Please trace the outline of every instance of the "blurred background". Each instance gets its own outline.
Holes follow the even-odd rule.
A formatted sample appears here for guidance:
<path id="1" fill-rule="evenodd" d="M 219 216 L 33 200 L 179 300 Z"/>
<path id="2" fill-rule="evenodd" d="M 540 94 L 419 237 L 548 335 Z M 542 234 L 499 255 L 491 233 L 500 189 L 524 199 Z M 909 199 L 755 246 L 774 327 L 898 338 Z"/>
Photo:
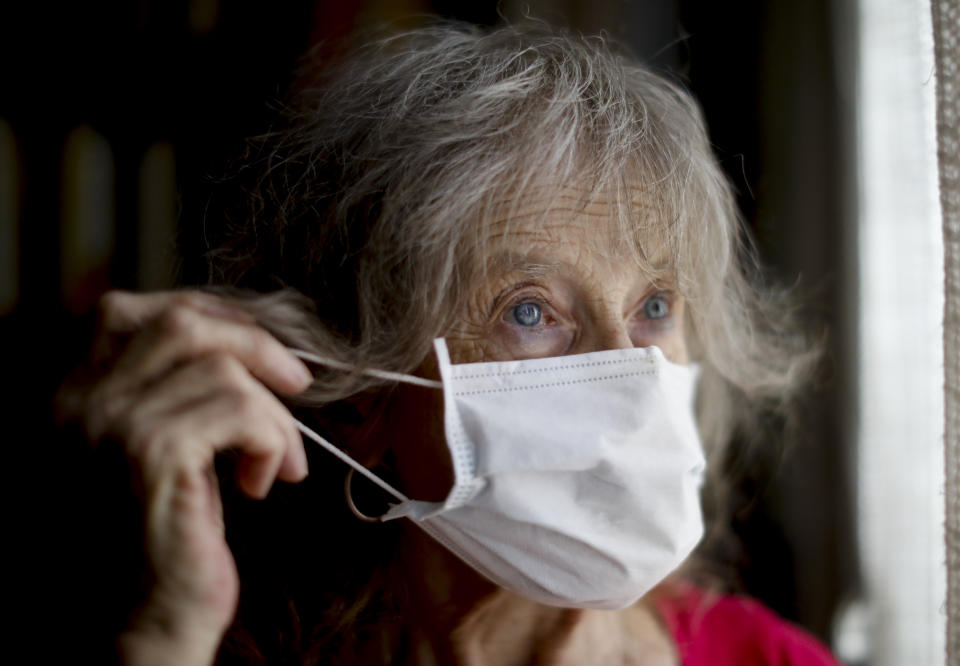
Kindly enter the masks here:
<path id="1" fill-rule="evenodd" d="M 107 288 L 152 289 L 202 283 L 203 217 L 211 192 L 246 137 L 265 131 L 304 51 L 343 39 L 358 27 L 385 22 L 401 27 L 417 25 L 427 13 L 487 25 L 528 15 L 586 33 L 604 32 L 692 90 L 703 106 L 717 155 L 739 192 L 740 205 L 773 275 L 807 294 L 809 320 L 829 333 L 827 369 L 786 451 L 774 446 L 753 460 L 730 461 L 742 480 L 734 528 L 745 546 L 734 562 L 741 587 L 834 646 L 849 664 L 933 664 L 937 662 L 939 534 L 939 373 L 938 226 L 928 231 L 924 218 L 938 223 L 926 175 L 930 134 L 922 99 L 933 75 L 923 56 L 929 19 L 923 2 L 833 0 L 712 2 L 704 0 L 586 0 L 544 1 L 368 0 L 360 1 L 103 0 L 83 3 L 6 3 L 0 10 L 0 335 L 6 349 L 4 379 L 16 416 L 49 421 L 50 395 L 88 345 L 96 300 Z M 913 187 L 898 204 L 883 202 L 904 181 Z M 45 443 L 28 437 L 29 454 L 43 457 Z M 895 373 L 906 367 L 914 380 L 870 372 Z M 921 551 L 893 551 L 907 542 L 921 545 Z M 873 231 L 892 232 L 872 245 Z M 878 397 L 869 393 L 880 386 L 891 390 Z"/>

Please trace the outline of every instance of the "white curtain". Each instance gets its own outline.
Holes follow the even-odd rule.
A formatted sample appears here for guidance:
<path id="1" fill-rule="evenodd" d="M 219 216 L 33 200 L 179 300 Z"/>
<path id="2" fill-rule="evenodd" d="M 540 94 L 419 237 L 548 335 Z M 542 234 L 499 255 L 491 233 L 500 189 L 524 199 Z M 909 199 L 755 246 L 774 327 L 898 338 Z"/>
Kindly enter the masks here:
<path id="1" fill-rule="evenodd" d="M 950 666 L 960 665 L 960 61 L 960 0 L 933 0 L 932 5 L 937 81 L 937 129 L 940 196 L 944 241 L 945 287 L 944 329 L 945 399 L 945 468 L 947 591 L 947 660 Z"/>
<path id="2" fill-rule="evenodd" d="M 849 610 L 836 645 L 838 655 L 850 664 L 877 666 L 942 666 L 944 660 L 943 611 L 946 575 L 943 559 L 944 509 L 939 490 L 944 486 L 942 369 L 943 251 L 937 184 L 934 54 L 929 0 L 859 0 L 859 56 L 857 84 L 858 262 L 858 438 L 857 461 L 858 528 L 865 595 L 862 621 Z M 851 641 L 859 624 L 865 628 L 863 640 Z"/>

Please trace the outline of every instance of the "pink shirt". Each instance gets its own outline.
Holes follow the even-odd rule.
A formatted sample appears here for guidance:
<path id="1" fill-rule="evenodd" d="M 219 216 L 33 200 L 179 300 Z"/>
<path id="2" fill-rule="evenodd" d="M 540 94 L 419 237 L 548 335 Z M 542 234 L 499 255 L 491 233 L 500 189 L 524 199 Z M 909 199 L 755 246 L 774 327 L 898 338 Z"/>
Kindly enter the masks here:
<path id="1" fill-rule="evenodd" d="M 692 586 L 685 585 L 656 600 L 657 608 L 677 646 L 682 666 L 841 666 L 822 644 L 806 632 L 780 618 L 759 603 L 744 597 L 716 595 Z"/>

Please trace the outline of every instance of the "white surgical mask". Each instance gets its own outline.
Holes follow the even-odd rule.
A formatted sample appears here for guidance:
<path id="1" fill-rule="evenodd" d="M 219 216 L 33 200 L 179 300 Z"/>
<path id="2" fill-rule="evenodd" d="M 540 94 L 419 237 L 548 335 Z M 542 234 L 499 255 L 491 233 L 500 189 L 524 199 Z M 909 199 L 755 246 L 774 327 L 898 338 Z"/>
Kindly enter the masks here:
<path id="1" fill-rule="evenodd" d="M 302 431 L 400 500 L 381 519 L 408 518 L 489 580 L 535 602 L 564 607 L 612 609 L 630 606 L 673 571 L 689 554 L 704 533 L 699 497 L 705 463 L 691 407 L 697 374 L 695 367 L 672 364 L 657 347 L 620 349 L 551 358 L 452 365 L 443 339 L 434 341 L 442 383 L 391 373 L 370 373 L 443 389 L 446 439 L 454 469 L 454 485 L 443 503 L 410 500 L 298 422 Z M 305 359 L 325 363 L 323 359 L 300 353 Z"/>

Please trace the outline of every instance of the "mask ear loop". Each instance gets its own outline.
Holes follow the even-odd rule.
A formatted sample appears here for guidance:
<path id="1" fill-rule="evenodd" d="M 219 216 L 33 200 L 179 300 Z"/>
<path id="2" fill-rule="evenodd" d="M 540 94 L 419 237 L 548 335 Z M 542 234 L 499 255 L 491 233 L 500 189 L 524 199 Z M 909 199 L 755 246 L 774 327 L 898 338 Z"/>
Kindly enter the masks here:
<path id="1" fill-rule="evenodd" d="M 365 514 L 358 509 L 352 497 L 352 493 L 351 489 L 353 476 L 355 472 L 354 468 L 350 467 L 346 475 L 344 485 L 345 498 L 348 506 L 352 513 L 359 519 L 365 522 L 376 523 L 382 522 L 382 517 L 372 517 Z"/>
<path id="2" fill-rule="evenodd" d="M 316 433 L 297 419 L 294 419 L 295 426 L 304 435 L 318 444 L 345 463 L 350 467 L 351 472 L 358 471 L 371 481 L 383 489 L 401 502 L 406 502 L 410 499 L 371 472 L 358 462 Z"/>
<path id="3" fill-rule="evenodd" d="M 302 360 L 345 372 L 357 372 L 361 374 L 389 381 L 405 383 L 429 388 L 442 389 L 443 385 L 441 381 L 427 379 L 408 374 L 369 368 L 358 368 L 348 363 L 320 356 L 301 350 L 287 347 L 288 351 Z"/>
<path id="4" fill-rule="evenodd" d="M 359 472 L 401 502 L 408 502 L 410 499 L 378 477 L 348 455 L 316 433 L 298 420 L 294 419 L 295 425 L 303 435 L 315 442 L 349 466 L 349 470 L 345 479 L 344 490 L 348 506 L 357 518 L 366 522 L 381 522 L 381 518 L 368 516 L 359 510 L 352 499 L 351 484 L 354 473 Z M 368 368 L 360 368 L 359 371 L 363 374 L 390 381 L 397 381 L 442 390 L 442 382 L 399 373 Z M 293 348 L 287 349 L 301 359 L 343 371 L 354 372 L 359 370 L 352 365 Z"/>

